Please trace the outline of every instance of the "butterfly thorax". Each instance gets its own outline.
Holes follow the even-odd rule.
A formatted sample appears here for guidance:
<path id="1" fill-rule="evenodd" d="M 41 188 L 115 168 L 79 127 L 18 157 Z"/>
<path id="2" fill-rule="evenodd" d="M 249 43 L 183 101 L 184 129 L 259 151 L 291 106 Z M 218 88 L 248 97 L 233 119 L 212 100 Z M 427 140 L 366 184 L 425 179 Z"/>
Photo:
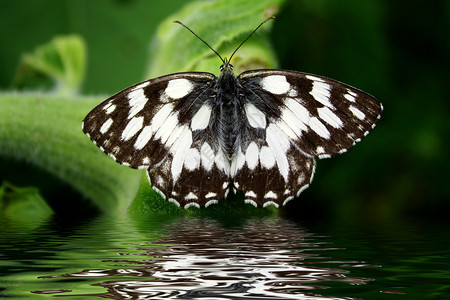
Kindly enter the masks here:
<path id="1" fill-rule="evenodd" d="M 237 79 L 232 70 L 232 66 L 226 62 L 221 68 L 221 72 L 218 77 L 215 85 L 216 95 L 215 105 L 216 104 L 218 122 L 217 123 L 217 135 L 220 146 L 231 162 L 231 160 L 239 147 L 240 141 L 241 126 L 240 122 L 241 118 L 241 108 L 242 106 L 239 99 L 239 91 L 241 87 Z"/>

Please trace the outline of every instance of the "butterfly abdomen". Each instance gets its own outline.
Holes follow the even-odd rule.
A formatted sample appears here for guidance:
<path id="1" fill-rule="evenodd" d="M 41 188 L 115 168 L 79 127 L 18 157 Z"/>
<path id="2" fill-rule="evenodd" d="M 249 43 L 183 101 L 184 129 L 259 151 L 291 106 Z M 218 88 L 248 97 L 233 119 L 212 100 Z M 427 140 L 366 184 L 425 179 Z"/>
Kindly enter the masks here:
<path id="1" fill-rule="evenodd" d="M 239 148 L 243 123 L 242 115 L 243 111 L 241 101 L 238 95 L 239 93 L 239 84 L 236 77 L 231 70 L 224 70 L 219 76 L 215 87 L 217 94 L 215 101 L 216 106 L 217 124 L 217 137 L 223 151 L 231 162 L 233 157 Z"/>

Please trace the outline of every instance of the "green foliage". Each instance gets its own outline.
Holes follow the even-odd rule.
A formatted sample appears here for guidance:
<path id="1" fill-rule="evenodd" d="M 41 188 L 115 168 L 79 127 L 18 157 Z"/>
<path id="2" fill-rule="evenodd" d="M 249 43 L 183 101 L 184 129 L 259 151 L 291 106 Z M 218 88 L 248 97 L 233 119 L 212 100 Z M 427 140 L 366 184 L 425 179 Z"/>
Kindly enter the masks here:
<path id="1" fill-rule="evenodd" d="M 20 62 L 15 85 L 19 87 L 29 87 L 31 82 L 34 85 L 42 85 L 46 80 L 50 79 L 53 83 L 54 88 L 57 94 L 69 96 L 77 94 L 85 74 L 86 56 L 86 46 L 83 39 L 80 36 L 74 35 L 68 36 L 59 36 L 54 38 L 49 42 L 37 48 L 31 53 L 24 54 Z"/>

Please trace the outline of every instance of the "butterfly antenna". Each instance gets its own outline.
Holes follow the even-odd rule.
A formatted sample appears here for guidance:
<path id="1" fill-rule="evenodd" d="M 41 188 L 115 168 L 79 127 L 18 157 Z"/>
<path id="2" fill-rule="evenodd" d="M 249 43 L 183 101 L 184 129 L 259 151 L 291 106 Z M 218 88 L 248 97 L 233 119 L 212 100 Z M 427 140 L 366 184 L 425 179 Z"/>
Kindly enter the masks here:
<path id="1" fill-rule="evenodd" d="M 176 20 L 172 22 L 177 23 L 181 25 L 187 29 L 188 30 L 201 41 L 207 46 L 220 58 L 223 63 L 225 63 L 224 59 L 221 57 L 219 53 L 215 50 L 205 41 L 194 32 L 191 29 L 181 22 Z"/>
<path id="2" fill-rule="evenodd" d="M 240 47 L 256 32 L 263 24 L 272 19 L 275 19 L 275 16 L 271 16 L 265 20 L 260 24 L 248 35 L 246 39 L 242 41 L 240 45 L 236 48 L 230 57 L 229 61 L 231 61 L 231 59 Z"/>

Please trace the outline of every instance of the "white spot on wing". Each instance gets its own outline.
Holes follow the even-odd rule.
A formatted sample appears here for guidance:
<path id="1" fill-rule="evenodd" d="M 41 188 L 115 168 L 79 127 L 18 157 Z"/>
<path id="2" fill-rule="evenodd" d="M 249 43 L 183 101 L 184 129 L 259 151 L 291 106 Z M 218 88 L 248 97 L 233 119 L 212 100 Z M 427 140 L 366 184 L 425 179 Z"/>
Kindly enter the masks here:
<path id="1" fill-rule="evenodd" d="M 191 122 L 191 126 L 192 130 L 200 130 L 204 129 L 208 126 L 211 114 L 211 106 L 207 104 L 203 104 L 193 117 Z"/>
<path id="2" fill-rule="evenodd" d="M 252 191 L 248 191 L 245 193 L 245 197 L 257 198 L 255 197 L 257 197 L 255 193 Z"/>
<path id="3" fill-rule="evenodd" d="M 245 108 L 246 116 L 250 125 L 254 128 L 265 128 L 266 126 L 266 119 L 264 114 L 257 108 L 252 104 L 250 103 L 246 103 L 244 107 Z"/>
<path id="4" fill-rule="evenodd" d="M 261 166 L 266 168 L 268 169 L 272 168 L 275 164 L 275 158 L 272 152 L 269 147 L 265 146 L 261 147 L 259 158 L 260 158 L 260 162 Z"/>
<path id="5" fill-rule="evenodd" d="M 273 199 L 277 199 L 277 197 L 276 193 L 272 192 L 274 191 L 270 191 L 264 195 L 265 200 L 266 199 L 270 199 L 268 198 Z"/>
<path id="6" fill-rule="evenodd" d="M 298 93 L 295 89 L 290 89 L 288 93 L 288 96 L 291 97 L 297 97 Z"/>
<path id="7" fill-rule="evenodd" d="M 230 171 L 230 165 L 228 159 L 227 159 L 225 154 L 221 151 L 219 151 L 215 157 L 215 163 L 218 169 L 219 169 L 225 172 L 225 174 L 229 175 Z"/>
<path id="8" fill-rule="evenodd" d="M 186 125 L 183 128 L 182 133 L 180 137 L 172 148 L 171 152 L 173 153 L 173 158 L 171 166 L 171 171 L 174 184 L 178 179 L 182 171 L 183 166 L 185 158 L 192 143 L 192 133 Z"/>
<path id="9" fill-rule="evenodd" d="M 308 126 L 309 124 L 310 128 L 320 136 L 324 138 L 329 139 L 330 137 L 330 133 L 325 126 L 318 118 L 314 117 L 313 116 L 310 120 Z"/>
<path id="10" fill-rule="evenodd" d="M 103 110 L 104 108 L 106 114 L 110 114 L 115 110 L 116 106 L 116 105 L 113 104 L 111 100 L 110 102 L 103 107 Z"/>
<path id="11" fill-rule="evenodd" d="M 101 127 L 99 131 L 103 134 L 107 132 L 111 126 L 113 122 L 113 121 L 110 117 Z"/>
<path id="12" fill-rule="evenodd" d="M 178 99 L 183 97 L 187 95 L 193 89 L 193 85 L 192 84 L 189 80 L 181 78 L 182 79 L 176 79 L 170 80 L 165 91 L 166 94 L 170 97 L 174 99 Z"/>
<path id="13" fill-rule="evenodd" d="M 232 163 L 231 161 L 230 174 L 231 176 L 235 176 L 240 169 L 244 166 L 246 159 L 245 155 L 242 152 L 240 147 L 237 151 L 237 153 L 233 158 Z"/>
<path id="14" fill-rule="evenodd" d="M 318 110 L 318 114 L 320 118 L 330 125 L 335 128 L 339 128 L 342 127 L 343 124 L 340 118 L 327 107 L 322 107 L 317 109 Z"/>
<path id="15" fill-rule="evenodd" d="M 287 93 L 290 89 L 290 85 L 287 81 L 285 76 L 279 75 L 269 75 L 271 76 L 264 77 L 261 81 L 261 85 L 263 89 L 274 94 L 283 94 Z"/>
<path id="16" fill-rule="evenodd" d="M 250 170 L 254 170 L 257 167 L 259 158 L 259 152 L 258 147 L 255 142 L 251 142 L 247 148 L 245 156 L 245 158 L 247 165 Z"/>
<path id="17" fill-rule="evenodd" d="M 140 150 L 145 147 L 151 138 L 153 133 L 152 130 L 151 126 L 145 126 L 141 132 L 138 136 L 134 146 L 135 149 Z"/>
<path id="18" fill-rule="evenodd" d="M 169 116 L 173 109 L 173 105 L 171 104 L 164 104 L 153 117 L 151 121 L 151 127 L 152 125 L 154 131 L 156 132 L 162 125 L 167 118 Z"/>
<path id="19" fill-rule="evenodd" d="M 183 198 L 186 200 L 196 200 L 198 199 L 197 194 L 196 196 L 193 192 L 189 192 L 189 194 L 188 194 Z"/>
<path id="20" fill-rule="evenodd" d="M 150 82 L 148 81 L 144 81 L 146 82 L 143 82 L 135 86 L 132 90 L 134 91 L 140 89 L 142 89 L 149 85 Z"/>
<path id="21" fill-rule="evenodd" d="M 324 82 L 324 80 L 320 78 L 313 75 L 306 75 L 306 78 L 310 80 L 315 81 Z"/>
<path id="22" fill-rule="evenodd" d="M 356 94 L 348 90 L 347 92 L 349 93 L 344 94 L 344 98 L 351 102 L 356 102 Z"/>
<path id="23" fill-rule="evenodd" d="M 144 92 L 142 89 L 138 89 L 133 91 L 128 94 L 130 109 L 129 114 L 127 118 L 130 119 L 132 118 L 143 109 L 148 99 L 144 94 Z"/>
<path id="24" fill-rule="evenodd" d="M 129 122 L 124 130 L 121 135 L 122 141 L 127 141 L 133 137 L 138 131 L 142 129 L 143 123 L 143 117 L 139 117 L 135 118 L 132 118 Z"/>
<path id="25" fill-rule="evenodd" d="M 350 106 L 349 109 L 355 117 L 356 117 L 361 120 L 364 120 L 365 118 L 365 114 L 362 112 L 357 108 L 353 106 Z"/>
<path id="26" fill-rule="evenodd" d="M 175 127 L 170 134 L 170 135 L 164 145 L 165 145 L 166 148 L 170 148 L 177 140 L 183 132 L 184 128 L 183 126 L 175 126 Z"/>
<path id="27" fill-rule="evenodd" d="M 314 98 L 315 100 L 328 107 L 333 107 L 333 106 L 329 100 L 330 96 L 330 90 L 331 86 L 328 84 L 322 81 L 313 81 L 313 85 L 312 89 L 310 93 Z"/>
<path id="28" fill-rule="evenodd" d="M 174 132 L 174 131 L 178 124 L 178 112 L 176 112 L 168 115 L 163 123 L 156 133 L 155 135 L 155 139 L 160 139 L 162 143 L 166 143 L 170 136 L 171 137 Z M 173 140 L 172 143 L 174 142 Z"/>
<path id="29" fill-rule="evenodd" d="M 200 165 L 200 154 L 198 150 L 193 148 L 190 148 L 188 151 L 184 161 L 184 164 L 185 168 L 191 171 L 197 169 Z"/>
<path id="30" fill-rule="evenodd" d="M 115 148 L 114 146 L 111 152 L 111 153 L 116 154 L 119 152 L 120 152 L 120 147 L 119 146 L 115 146 Z"/>
<path id="31" fill-rule="evenodd" d="M 289 147 L 290 143 L 288 138 L 284 132 L 275 124 L 270 124 L 266 131 L 266 139 L 267 143 L 275 158 L 278 168 L 278 170 L 285 180 L 288 183 L 289 165 L 286 154 Z"/>
<path id="32" fill-rule="evenodd" d="M 202 167 L 207 171 L 209 171 L 212 169 L 214 162 L 215 157 L 213 151 L 210 146 L 207 142 L 204 142 L 201 148 L 200 158 Z"/>
<path id="33" fill-rule="evenodd" d="M 292 98 L 285 98 L 285 106 L 282 110 L 281 115 L 281 119 L 277 125 L 282 129 L 284 133 L 288 135 L 290 138 L 297 139 L 302 136 L 302 131 L 305 132 L 309 129 L 304 125 L 310 120 L 310 115 L 307 109 L 294 99 Z"/>
<path id="34" fill-rule="evenodd" d="M 217 197 L 217 194 L 213 192 L 209 192 L 209 193 L 205 195 L 206 200 L 207 199 Z"/>

